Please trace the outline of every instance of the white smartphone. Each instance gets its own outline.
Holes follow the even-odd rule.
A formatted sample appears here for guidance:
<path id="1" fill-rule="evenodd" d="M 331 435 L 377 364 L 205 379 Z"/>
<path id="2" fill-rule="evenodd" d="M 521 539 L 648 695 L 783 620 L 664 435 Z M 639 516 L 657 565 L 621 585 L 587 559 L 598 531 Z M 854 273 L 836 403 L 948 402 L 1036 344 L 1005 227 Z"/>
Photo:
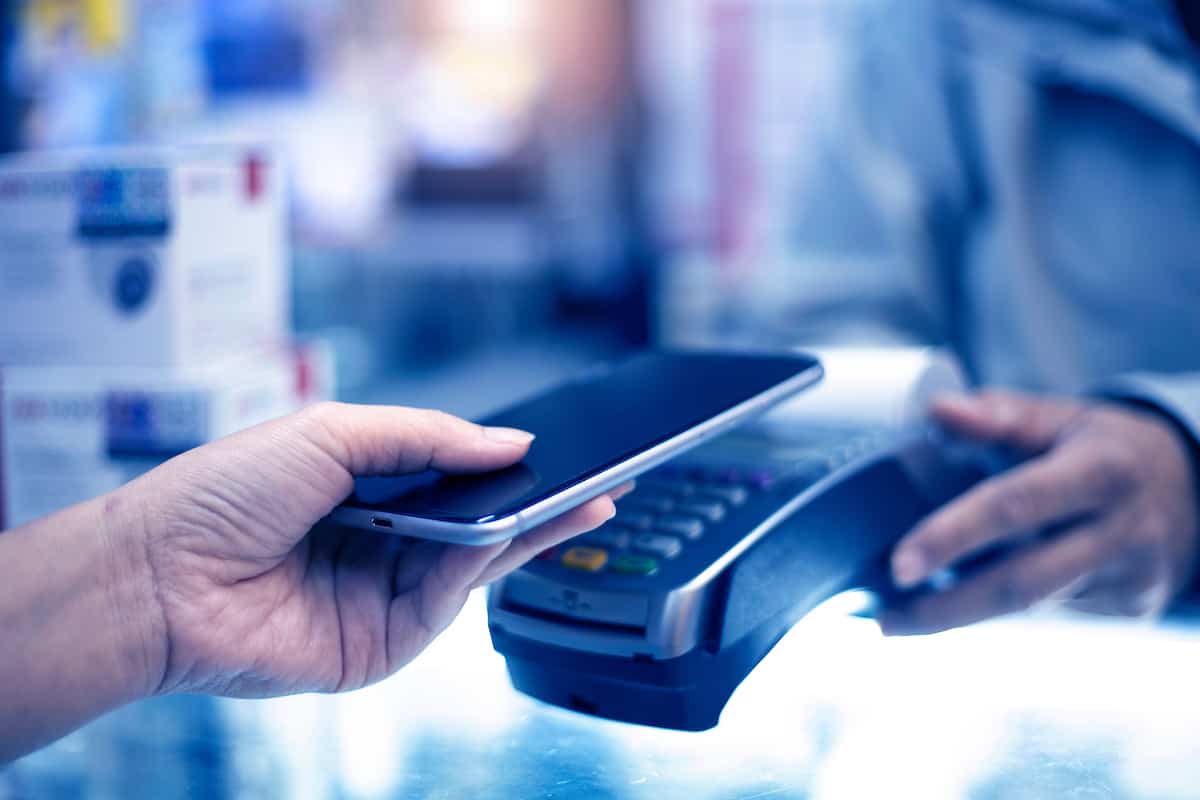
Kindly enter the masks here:
<path id="1" fill-rule="evenodd" d="M 330 516 L 335 522 L 363 529 L 469 545 L 484 545 L 515 537 L 744 422 L 818 382 L 823 374 L 818 360 L 798 353 L 768 354 L 663 351 L 646 353 L 615 365 L 592 369 L 578 378 L 482 420 L 481 424 L 521 428 L 537 435 L 525 459 L 508 469 L 476 475 L 449 475 L 431 470 L 417 475 L 364 477 L 357 480 L 354 493 Z"/>

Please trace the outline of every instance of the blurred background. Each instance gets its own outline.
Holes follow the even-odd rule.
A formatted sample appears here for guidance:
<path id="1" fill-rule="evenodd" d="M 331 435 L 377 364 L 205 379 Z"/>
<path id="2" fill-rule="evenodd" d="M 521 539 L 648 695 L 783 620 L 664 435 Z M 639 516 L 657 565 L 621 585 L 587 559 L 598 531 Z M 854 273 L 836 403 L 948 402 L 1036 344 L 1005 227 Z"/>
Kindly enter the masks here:
<path id="1" fill-rule="evenodd" d="M 288 338 L 319 351 L 319 387 L 302 377 L 302 397 L 428 405 L 476 416 L 597 360 L 654 344 L 812 341 L 816 330 L 774 330 L 759 312 L 764 297 L 839 280 L 826 262 L 798 259 L 791 221 L 834 105 L 830 92 L 864 34 L 864 0 L 0 0 L 0 152 L 25 155 L 110 145 L 164 147 L 252 142 L 278 154 L 286 172 L 284 276 Z M 834 612 L 805 621 L 739 692 L 721 728 L 701 735 L 620 726 L 543 707 L 513 692 L 488 642 L 482 600 L 474 597 L 459 623 L 402 677 L 344 698 L 308 697 L 253 703 L 187 697 L 158 700 L 121 711 L 0 773 L 0 797 L 695 797 L 1193 797 L 1200 781 L 1194 744 L 1200 711 L 1183 665 L 1200 663 L 1200 643 L 1174 629 L 1136 632 L 1137 648 L 1116 659 L 1106 623 L 1009 622 L 919 642 L 884 642 L 871 623 Z M 1155 662 L 1162 683 L 1116 691 L 1134 663 Z M 844 291 L 872 284 L 866 273 Z"/>
<path id="2" fill-rule="evenodd" d="M 7 0 L 0 147 L 6 151 L 137 143 L 252 141 L 271 145 L 285 155 L 290 184 L 292 317 L 297 334 L 327 338 L 336 348 L 339 385 L 349 398 L 390 391 L 379 380 L 441 369 L 515 343 L 550 351 L 619 350 L 658 341 L 701 341 L 736 329 L 737 287 L 786 247 L 785 219 L 817 93 L 837 56 L 839 23 L 852 3 L 817 0 L 667 0 L 651 3 L 628 0 L 511 0 L 28 0 Z"/>

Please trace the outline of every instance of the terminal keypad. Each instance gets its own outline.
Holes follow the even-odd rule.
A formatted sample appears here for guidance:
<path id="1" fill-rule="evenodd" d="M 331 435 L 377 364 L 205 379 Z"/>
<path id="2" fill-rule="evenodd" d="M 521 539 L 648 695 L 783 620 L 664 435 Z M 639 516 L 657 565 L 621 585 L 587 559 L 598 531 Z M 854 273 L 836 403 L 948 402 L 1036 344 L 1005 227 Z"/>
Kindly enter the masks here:
<path id="1" fill-rule="evenodd" d="M 755 492 L 765 491 L 773 482 L 761 469 L 758 474 L 731 473 L 727 468 L 706 470 L 694 466 L 684 469 L 668 466 L 652 472 L 639 481 L 634 491 L 618 502 L 619 511 L 615 518 L 600 528 L 579 538 L 579 543 L 589 551 L 604 551 L 610 558 L 598 569 L 596 557 L 581 558 L 568 548 L 560 562 L 569 569 L 587 572 L 605 570 L 627 575 L 655 575 L 663 564 L 679 558 L 690 543 L 698 542 L 733 509 L 745 504 Z"/>
<path id="2" fill-rule="evenodd" d="M 880 447 L 885 441 L 878 432 L 858 431 L 851 436 L 842 431 L 790 451 L 785 459 L 726 460 L 724 450 L 717 459 L 693 455 L 651 471 L 639 478 L 633 491 L 618 501 L 618 514 L 604 526 L 543 554 L 538 558 L 575 574 L 611 574 L 639 579 L 651 577 L 677 562 L 711 558 L 713 553 L 688 559 L 691 550 L 717 550 L 740 537 L 786 501 L 839 468 Z"/>

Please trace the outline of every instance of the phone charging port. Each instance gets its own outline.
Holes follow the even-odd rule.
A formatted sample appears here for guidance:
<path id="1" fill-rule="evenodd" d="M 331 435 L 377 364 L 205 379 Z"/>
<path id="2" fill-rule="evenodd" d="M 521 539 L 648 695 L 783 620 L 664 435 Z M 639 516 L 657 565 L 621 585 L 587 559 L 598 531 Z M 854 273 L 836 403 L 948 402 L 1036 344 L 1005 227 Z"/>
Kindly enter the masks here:
<path id="1" fill-rule="evenodd" d="M 378 517 L 371 517 L 371 524 L 375 527 L 386 529 L 392 529 L 394 526 L 392 520 Z"/>

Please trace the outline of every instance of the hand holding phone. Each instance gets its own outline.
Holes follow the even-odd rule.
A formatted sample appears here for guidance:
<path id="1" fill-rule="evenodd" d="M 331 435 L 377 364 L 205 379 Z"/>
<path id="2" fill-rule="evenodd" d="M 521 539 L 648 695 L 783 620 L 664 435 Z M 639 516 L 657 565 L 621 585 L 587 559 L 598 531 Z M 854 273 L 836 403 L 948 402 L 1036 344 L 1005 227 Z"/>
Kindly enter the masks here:
<path id="1" fill-rule="evenodd" d="M 449 470 L 496 469 L 522 458 L 529 440 L 516 432 L 490 430 L 438 412 L 402 408 L 321 404 L 186 452 L 112 493 L 0 535 L 0 618 L 4 619 L 4 657 L 0 659 L 0 764 L 48 741 L 121 704 L 147 696 L 183 692 L 262 697 L 309 691 L 347 691 L 380 680 L 413 659 L 457 615 L 472 588 L 503 576 L 540 551 L 604 523 L 614 511 L 610 495 L 575 508 L 514 542 L 474 548 L 408 540 L 318 524 L 348 494 L 354 475 L 374 469 L 420 469 L 431 463 Z"/>

